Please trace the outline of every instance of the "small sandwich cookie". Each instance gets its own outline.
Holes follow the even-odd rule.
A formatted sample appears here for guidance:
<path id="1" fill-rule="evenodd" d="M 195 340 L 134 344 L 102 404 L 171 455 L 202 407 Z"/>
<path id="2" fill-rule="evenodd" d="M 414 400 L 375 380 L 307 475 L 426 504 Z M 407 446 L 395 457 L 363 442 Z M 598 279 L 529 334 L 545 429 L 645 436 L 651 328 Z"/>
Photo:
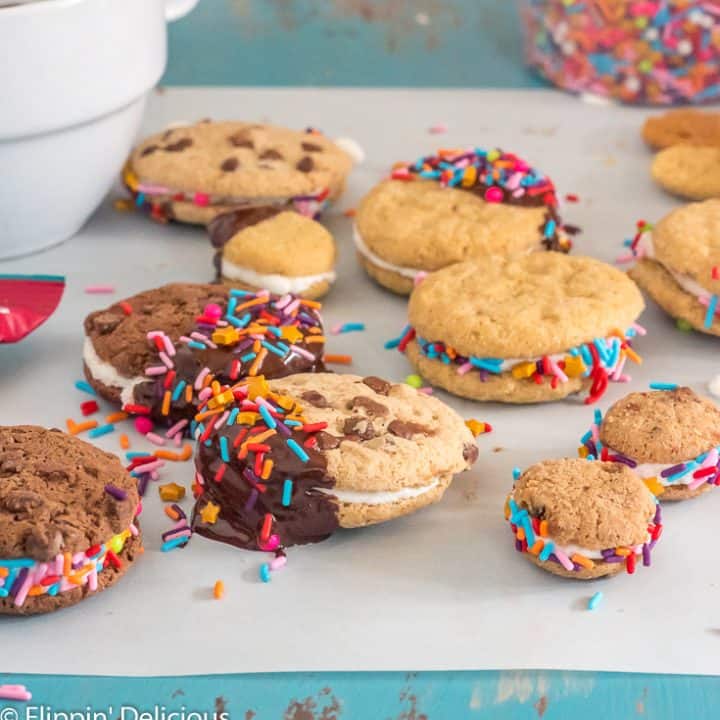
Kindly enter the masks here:
<path id="1" fill-rule="evenodd" d="M 123 172 L 123 181 L 133 195 L 137 206 L 148 210 L 153 218 L 161 221 L 174 220 L 204 225 L 218 214 L 239 206 L 294 206 L 298 212 L 313 217 L 330 201 L 342 194 L 347 176 L 352 168 L 352 160 L 348 154 L 318 131 L 301 132 L 265 124 L 203 121 L 191 126 L 172 128 L 148 138 L 133 150 Z"/>
<path id="2" fill-rule="evenodd" d="M 659 150 L 676 145 L 683 145 L 720 147 L 720 113 L 703 111 L 689 108 L 679 108 L 649 118 L 645 121 L 642 131 L 643 140 L 654 150 Z"/>
<path id="3" fill-rule="evenodd" d="M 643 224 L 632 241 L 631 250 L 638 263 L 627 273 L 662 308 L 674 318 L 683 320 L 695 329 L 706 334 L 720 335 L 718 299 L 720 292 L 720 200 L 710 200 L 686 205 L 671 212 L 654 226 Z"/>
<path id="4" fill-rule="evenodd" d="M 713 402 L 694 393 L 690 388 L 668 385 L 666 390 L 631 393 L 611 406 L 604 417 L 597 411 L 594 424 L 583 438 L 579 453 L 625 464 L 642 479 L 651 491 L 663 500 L 684 500 L 698 495 L 720 483 L 720 411 Z"/>
<path id="5" fill-rule="evenodd" d="M 218 216 L 207 226 L 212 245 L 216 248 L 215 263 L 218 280 L 233 287 L 253 290 L 266 289 L 278 295 L 293 293 L 313 300 L 327 294 L 336 277 L 334 269 L 336 254 L 335 243 L 331 234 L 318 222 L 295 212 L 277 207 L 267 206 L 259 208 L 242 208 Z"/>
<path id="6" fill-rule="evenodd" d="M 0 426 L 0 614 L 29 615 L 49 612 L 78 603 L 90 595 L 108 588 L 120 580 L 142 551 L 141 535 L 136 520 L 141 508 L 135 480 L 125 471 L 117 457 L 60 431 L 33 426 Z"/>
<path id="7" fill-rule="evenodd" d="M 655 498 L 640 479 L 625 464 L 568 458 L 537 463 L 518 476 L 505 504 L 505 514 L 514 535 L 516 549 L 532 562 L 546 571 L 565 577 L 584 580 L 614 575 L 624 570 L 633 575 L 639 562 L 648 567 L 651 563 L 651 552 L 662 532 L 661 509 Z"/>
<path id="8" fill-rule="evenodd" d="M 720 197 L 720 147 L 683 145 L 675 145 L 659 151 L 653 161 L 651 169 L 652 176 L 656 183 L 669 193 L 690 200 L 701 200 Z"/>
<path id="9" fill-rule="evenodd" d="M 482 401 L 529 403 L 557 400 L 586 389 L 590 392 L 584 402 L 593 402 L 604 394 L 609 381 L 626 381 L 625 361 L 641 362 L 631 345 L 632 337 L 645 331 L 634 322 L 645 307 L 638 288 L 624 273 L 595 259 L 552 253 L 534 253 L 517 259 L 495 258 L 489 261 L 460 263 L 427 276 L 415 289 L 409 301 L 409 324 L 398 339 L 388 342 L 385 347 L 398 347 L 426 380 L 456 395 Z"/>
<path id="10" fill-rule="evenodd" d="M 571 244 L 557 213 L 558 202 L 553 182 L 514 154 L 478 149 L 441 151 L 437 155 L 427 156 L 412 164 L 397 165 L 389 179 L 379 184 L 362 201 L 356 213 L 354 235 L 359 260 L 370 276 L 382 285 L 398 294 L 410 294 L 417 275 L 438 270 L 456 262 L 495 255 L 511 257 L 542 250 L 569 251 Z"/>
<path id="11" fill-rule="evenodd" d="M 181 424 L 187 430 L 198 409 L 206 406 L 212 382 L 232 383 L 246 376 L 280 377 L 297 372 L 323 372 L 324 338 L 318 303 L 290 295 L 274 296 L 265 291 L 255 293 L 212 285 L 177 283 L 146 291 L 89 315 L 85 321 L 86 338 L 83 353 L 85 376 L 98 394 L 133 414 L 146 415 L 163 425 Z M 213 406 L 205 409 L 212 415 Z"/>
<path id="12" fill-rule="evenodd" d="M 209 538 L 247 549 L 277 551 L 286 546 L 322 541 L 339 527 L 350 528 L 376 524 L 410 513 L 439 500 L 456 474 L 470 467 L 479 454 L 472 434 L 459 415 L 440 401 L 404 384 L 392 384 L 380 378 L 333 374 L 301 374 L 267 383 L 261 378 L 252 378 L 233 387 L 235 401 L 223 406 L 226 411 L 212 428 L 204 422 L 197 427 L 196 490 L 197 501 L 193 516 L 193 531 Z"/>

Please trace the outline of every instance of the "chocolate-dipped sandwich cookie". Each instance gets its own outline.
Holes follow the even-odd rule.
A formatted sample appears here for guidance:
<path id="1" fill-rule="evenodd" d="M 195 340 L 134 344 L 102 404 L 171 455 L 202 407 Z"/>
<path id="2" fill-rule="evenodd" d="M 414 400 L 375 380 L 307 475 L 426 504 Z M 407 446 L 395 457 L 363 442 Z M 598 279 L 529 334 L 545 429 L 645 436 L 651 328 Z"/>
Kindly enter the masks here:
<path id="1" fill-rule="evenodd" d="M 662 531 L 661 510 L 654 497 L 640 479 L 625 464 L 577 459 L 560 459 L 540 462 L 530 467 L 517 478 L 505 506 L 505 514 L 514 536 L 516 550 L 545 571 L 568 578 L 585 580 L 614 575 L 622 571 L 633 574 L 638 564 L 651 565 L 651 553 Z"/>
<path id="2" fill-rule="evenodd" d="M 603 395 L 610 381 L 625 379 L 625 360 L 640 361 L 630 343 L 637 332 L 645 332 L 633 323 L 645 307 L 639 290 L 624 273 L 595 259 L 552 253 L 533 253 L 517 259 L 493 258 L 491 262 L 463 262 L 429 275 L 415 289 L 409 301 L 409 327 L 390 346 L 397 345 L 424 379 L 452 393 L 477 400 L 516 403 L 530 403 L 556 400 L 587 390 L 586 402 L 593 402 Z"/>
<path id="3" fill-rule="evenodd" d="M 289 206 L 312 218 L 330 201 L 338 197 L 344 190 L 346 178 L 352 168 L 352 160 L 341 148 L 317 131 L 301 132 L 265 124 L 203 121 L 193 125 L 172 128 L 147 138 L 134 149 L 127 162 L 123 175 L 124 182 L 133 195 L 136 205 L 149 211 L 153 219 L 205 224 L 218 214 L 236 207 L 261 206 Z"/>
<path id="4" fill-rule="evenodd" d="M 216 250 L 215 263 L 218 280 L 232 287 L 254 290 L 265 289 L 277 294 L 293 293 L 311 299 L 322 297 L 328 292 L 335 279 L 335 264 L 336 252 L 334 238 L 320 223 L 291 210 L 270 206 L 256 208 L 241 208 L 218 216 L 207 226 L 211 242 Z"/>
<path id="5" fill-rule="evenodd" d="M 276 296 L 263 291 L 256 293 L 214 285 L 176 283 L 140 293 L 89 315 L 85 321 L 86 338 L 83 353 L 86 377 L 99 395 L 135 414 L 147 415 L 164 426 L 191 420 L 208 395 L 211 382 L 234 383 L 246 376 L 282 377 L 291 373 L 323 371 L 324 338 L 318 303 L 290 295 Z"/>
<path id="6" fill-rule="evenodd" d="M 598 413 L 595 422 L 588 433 L 582 438 L 581 455 L 591 454 L 602 459 L 625 463 L 661 501 L 690 499 L 713 488 L 720 482 L 720 409 L 710 400 L 698 395 L 688 387 L 674 387 L 670 385 L 668 389 L 631 393 L 614 403 L 603 416 Z"/>
<path id="7" fill-rule="evenodd" d="M 140 508 L 136 481 L 125 471 L 117 457 L 60 431 L 31 426 L 0 426 L 0 614 L 29 615 L 49 612 L 72 605 L 115 584 L 135 562 L 142 549 L 141 537 L 136 518 Z"/>
<path id="8" fill-rule="evenodd" d="M 460 417 L 443 403 L 404 384 L 392 384 L 380 378 L 330 374 L 300 374 L 268 382 L 255 377 L 233 388 L 235 399 L 212 427 L 203 422 L 198 428 L 196 500 L 192 527 L 197 534 L 244 548 L 266 550 L 323 540 L 339 528 L 360 527 L 393 519 L 440 500 L 454 475 L 470 467 L 479 454 L 473 436 Z"/>
<path id="9" fill-rule="evenodd" d="M 383 286 L 399 294 L 410 294 L 415 278 L 422 273 L 436 271 L 459 261 L 485 259 L 493 255 L 513 257 L 536 251 L 555 250 L 567 252 L 572 245 L 558 214 L 558 201 L 553 182 L 545 175 L 514 154 L 477 148 L 470 150 L 445 150 L 412 163 L 396 165 L 389 179 L 376 186 L 360 203 L 355 220 L 355 241 L 359 260 L 370 276 Z"/>

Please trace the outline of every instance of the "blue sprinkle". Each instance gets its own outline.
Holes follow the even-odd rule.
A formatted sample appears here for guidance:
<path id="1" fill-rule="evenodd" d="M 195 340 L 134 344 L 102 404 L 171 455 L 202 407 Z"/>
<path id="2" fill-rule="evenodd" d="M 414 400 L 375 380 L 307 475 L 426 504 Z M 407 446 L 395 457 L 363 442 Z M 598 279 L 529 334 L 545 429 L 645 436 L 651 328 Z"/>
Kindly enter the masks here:
<path id="1" fill-rule="evenodd" d="M 594 455 L 590 454 L 588 454 L 585 459 L 588 461 L 594 461 L 597 459 Z"/>
<path id="2" fill-rule="evenodd" d="M 262 339 L 261 345 L 270 351 L 282 357 L 286 354 L 285 353 L 273 345 L 266 341 Z"/>
<path id="3" fill-rule="evenodd" d="M 227 421 L 227 425 L 234 425 L 235 423 L 240 410 L 238 407 L 234 407 L 229 416 Z"/>
<path id="4" fill-rule="evenodd" d="M 243 298 L 255 294 L 249 291 L 236 289 L 230 289 L 230 296 L 239 298 Z"/>
<path id="5" fill-rule="evenodd" d="M 243 327 L 243 326 L 240 320 L 229 314 L 224 317 L 232 326 L 236 328 L 240 328 Z"/>
<path id="6" fill-rule="evenodd" d="M 240 357 L 242 362 L 248 362 L 252 360 L 256 357 L 256 353 L 252 352 L 250 352 Z"/>
<path id="7" fill-rule="evenodd" d="M 138 193 L 135 200 L 135 203 L 137 207 L 141 207 L 144 203 L 145 199 L 145 197 L 144 193 Z"/>
<path id="8" fill-rule="evenodd" d="M 602 600 L 603 596 L 602 592 L 598 591 L 589 599 L 587 607 L 591 611 L 596 609 Z"/>
<path id="9" fill-rule="evenodd" d="M 198 342 L 194 340 L 191 340 L 191 341 L 187 343 L 187 346 L 194 349 L 203 350 L 207 349 L 206 345 L 202 343 Z"/>
<path id="10" fill-rule="evenodd" d="M 591 431 L 587 431 L 581 438 L 581 442 L 583 445 L 587 443 L 592 437 L 592 433 Z"/>
<path id="11" fill-rule="evenodd" d="M 4 567 L 9 569 L 14 568 L 28 568 L 32 567 L 35 563 L 34 559 L 24 558 L 14 559 L 0 560 L 0 567 Z"/>
<path id="12" fill-rule="evenodd" d="M 220 450 L 221 458 L 225 463 L 229 463 L 230 459 L 228 447 L 228 439 L 224 436 L 220 436 L 219 441 Z"/>
<path id="13" fill-rule="evenodd" d="M 515 467 L 512 471 L 512 476 L 514 481 L 516 481 L 519 477 L 521 475 L 521 471 L 519 467 Z"/>
<path id="14" fill-rule="evenodd" d="M 266 406 L 261 404 L 258 407 L 259 412 L 266 424 L 269 428 L 274 429 L 277 427 L 277 423 L 270 413 Z"/>
<path id="15" fill-rule="evenodd" d="M 282 501 L 282 505 L 285 507 L 289 507 L 291 503 L 293 486 L 293 481 L 288 478 L 284 480 L 283 488 Z"/>
<path id="16" fill-rule="evenodd" d="M 83 380 L 79 380 L 75 382 L 75 387 L 79 390 L 87 393 L 96 397 L 97 393 L 96 392 L 89 383 Z"/>
<path id="17" fill-rule="evenodd" d="M 126 455 L 126 459 L 130 460 L 141 457 L 151 457 L 152 453 L 135 451 L 136 452 L 128 452 L 124 455 Z"/>
<path id="18" fill-rule="evenodd" d="M 401 341 L 400 338 L 395 338 L 384 343 L 384 349 L 394 349 L 398 347 Z"/>
<path id="19" fill-rule="evenodd" d="M 554 549 L 554 543 L 550 541 L 546 541 L 544 546 L 538 557 L 539 560 L 544 562 L 548 560 Z"/>
<path id="20" fill-rule="evenodd" d="M 305 452 L 303 448 L 299 446 L 297 442 L 293 439 L 288 439 L 287 442 L 288 447 L 298 456 L 303 463 L 308 462 L 309 458 L 308 454 Z"/>
<path id="21" fill-rule="evenodd" d="M 710 299 L 704 321 L 704 327 L 709 328 L 712 326 L 718 301 L 718 295 L 713 294 Z"/>
<path id="22" fill-rule="evenodd" d="M 594 420 L 596 424 L 600 425 L 602 421 L 602 413 L 599 409 L 595 409 L 594 412 Z"/>
<path id="23" fill-rule="evenodd" d="M 270 582 L 270 567 L 268 563 L 263 563 L 259 569 L 259 574 L 260 580 L 264 583 Z"/>
<path id="24" fill-rule="evenodd" d="M 545 227 L 544 234 L 546 238 L 552 237 L 556 229 L 556 223 L 553 219 L 547 222 Z"/>
<path id="25" fill-rule="evenodd" d="M 347 323 L 343 324 L 339 330 L 340 333 L 344 333 L 358 331 L 365 331 L 366 327 L 364 323 L 358 322 L 353 323 Z"/>
<path id="26" fill-rule="evenodd" d="M 51 596 L 54 596 L 58 594 L 60 590 L 61 585 L 59 582 L 54 584 L 47 589 L 47 594 Z"/>
<path id="27" fill-rule="evenodd" d="M 237 305 L 237 297 L 232 295 L 231 295 L 229 299 L 227 310 L 226 314 L 232 316 L 235 314 L 235 310 Z"/>
<path id="28" fill-rule="evenodd" d="M 187 383 L 183 380 L 180 380 L 176 386 L 171 397 L 172 402 L 177 402 L 180 398 L 184 390 Z"/>
<path id="29" fill-rule="evenodd" d="M 673 390 L 677 389 L 678 385 L 677 383 L 652 382 L 651 382 L 649 386 L 651 390 Z"/>
<path id="30" fill-rule="evenodd" d="M 95 438 L 114 432 L 115 428 L 113 424 L 105 424 L 107 425 L 100 426 L 90 430 L 87 436 L 91 438 Z"/>
<path id="31" fill-rule="evenodd" d="M 174 538 L 163 543 L 161 547 L 161 552 L 168 552 L 178 547 L 179 546 L 187 544 L 189 541 L 189 536 L 179 536 L 181 537 Z"/>

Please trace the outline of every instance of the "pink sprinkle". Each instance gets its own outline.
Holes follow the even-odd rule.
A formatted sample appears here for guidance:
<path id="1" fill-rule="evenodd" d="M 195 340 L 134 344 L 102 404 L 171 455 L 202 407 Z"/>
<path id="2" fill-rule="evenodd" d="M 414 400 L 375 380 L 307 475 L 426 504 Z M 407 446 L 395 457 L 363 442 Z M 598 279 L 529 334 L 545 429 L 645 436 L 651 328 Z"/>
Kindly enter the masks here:
<path id="1" fill-rule="evenodd" d="M 88 575 L 88 588 L 91 592 L 95 592 L 98 586 L 97 579 L 97 568 L 95 567 Z"/>
<path id="2" fill-rule="evenodd" d="M 198 398 L 201 402 L 206 400 L 210 397 L 212 396 L 212 388 L 208 386 L 208 387 L 203 388 L 198 394 Z"/>
<path id="3" fill-rule="evenodd" d="M 472 364 L 468 361 L 469 362 L 464 363 L 457 368 L 457 374 L 462 375 L 466 374 L 473 368 Z"/>
<path id="4" fill-rule="evenodd" d="M 424 271 L 420 271 L 414 276 L 413 281 L 414 287 L 416 287 L 422 283 L 425 278 L 426 278 L 428 273 Z"/>
<path id="5" fill-rule="evenodd" d="M 284 555 L 280 555 L 272 560 L 269 565 L 271 571 L 276 571 L 282 569 L 287 563 L 287 557 Z"/>
<path id="6" fill-rule="evenodd" d="M 502 190 L 496 186 L 488 187 L 484 195 L 485 200 L 490 203 L 498 203 L 502 202 L 503 196 Z"/>
<path id="7" fill-rule="evenodd" d="M 182 419 L 177 422 L 168 429 L 165 435 L 168 438 L 172 438 L 179 432 L 187 426 L 189 422 L 187 419 Z"/>
<path id="8" fill-rule="evenodd" d="M 172 369 L 174 366 L 174 364 L 168 355 L 164 351 L 160 351 L 159 356 L 161 360 L 165 365 L 168 369 Z"/>
<path id="9" fill-rule="evenodd" d="M 448 128 L 447 124 L 443 123 L 436 123 L 429 128 L 429 134 L 442 134 L 447 132 Z"/>
<path id="10" fill-rule="evenodd" d="M 182 443 L 182 434 L 178 433 L 174 435 L 173 440 L 175 446 L 177 447 L 181 447 Z"/>
<path id="11" fill-rule="evenodd" d="M 566 374 L 561 370 L 556 361 L 551 358 L 548 358 L 548 363 L 554 375 L 563 383 L 568 382 L 568 378 Z"/>
<path id="12" fill-rule="evenodd" d="M 131 523 L 129 527 L 130 534 L 136 537 L 139 535 L 139 531 L 137 527 L 136 527 L 134 523 Z"/>
<path id="13" fill-rule="evenodd" d="M 433 388 L 429 386 L 424 387 L 418 388 L 418 392 L 422 393 L 426 395 L 432 395 L 433 393 Z"/>
<path id="14" fill-rule="evenodd" d="M 144 435 L 152 431 L 154 426 L 152 421 L 148 418 L 144 416 L 140 416 L 135 418 L 134 424 L 137 432 Z"/>
<path id="15" fill-rule="evenodd" d="M 156 445 L 165 445 L 165 439 L 158 435 L 153 432 L 149 432 L 145 434 L 146 439 Z"/>
<path id="16" fill-rule="evenodd" d="M 623 255 L 618 256 L 615 261 L 618 264 L 626 264 L 635 261 L 637 257 L 634 253 L 628 253 Z"/>
<path id="17" fill-rule="evenodd" d="M 210 371 L 208 367 L 204 367 L 198 374 L 195 381 L 194 386 L 195 390 L 199 390 L 202 388 L 204 379 L 208 375 Z"/>
<path id="18" fill-rule="evenodd" d="M 552 550 L 560 563 L 566 570 L 571 571 L 574 569 L 574 564 L 570 559 L 565 552 L 556 547 Z"/>
<path id="19" fill-rule="evenodd" d="M 644 327 L 637 323 L 633 323 L 631 326 L 636 332 L 638 335 L 643 336 L 647 334 L 647 330 Z"/>
<path id="20" fill-rule="evenodd" d="M 336 324 L 332 326 L 330 330 L 331 334 L 336 335 L 340 334 L 341 331 L 343 326 L 342 324 Z"/>
<path id="21" fill-rule="evenodd" d="M 203 476 L 198 472 L 196 472 L 195 477 L 196 483 L 201 486 L 205 486 L 205 482 Z"/>
<path id="22" fill-rule="evenodd" d="M 209 318 L 218 319 L 222 316 L 222 310 L 220 306 L 214 303 L 209 303 L 211 304 L 206 305 L 203 312 L 204 315 Z"/>
<path id="23" fill-rule="evenodd" d="M 23 701 L 28 701 L 32 699 L 32 694 L 28 691 L 24 685 L 0 685 L 0 699 L 6 700 Z"/>
<path id="24" fill-rule="evenodd" d="M 266 551 L 274 551 L 280 544 L 280 540 L 278 534 L 272 534 L 265 543 L 259 541 L 258 545 L 261 550 Z"/>
<path id="25" fill-rule="evenodd" d="M 195 193 L 193 199 L 194 204 L 203 207 L 208 206 L 210 202 L 210 198 L 208 194 L 204 193 Z"/>
<path id="26" fill-rule="evenodd" d="M 290 345 L 290 349 L 294 352 L 304 357 L 309 360 L 313 360 L 314 356 L 310 352 L 303 348 L 297 345 L 292 344 L 294 345 Z"/>
<path id="27" fill-rule="evenodd" d="M 91 285 L 85 287 L 84 291 L 88 294 L 111 294 L 115 292 L 115 287 L 111 285 Z"/>
<path id="28" fill-rule="evenodd" d="M 163 460 L 159 459 L 152 462 L 145 463 L 135 468 L 134 472 L 138 473 L 139 475 L 144 474 L 150 473 L 152 477 L 152 475 L 155 471 L 164 467 L 165 463 Z"/>
<path id="29" fill-rule="evenodd" d="M 171 357 L 175 356 L 176 352 L 174 345 L 171 340 L 167 334 L 162 334 L 162 340 L 166 350 L 167 355 Z"/>
<path id="30" fill-rule="evenodd" d="M 161 375 L 166 374 L 168 369 L 166 366 L 162 365 L 163 366 L 152 366 L 145 369 L 145 376 L 157 376 Z"/>

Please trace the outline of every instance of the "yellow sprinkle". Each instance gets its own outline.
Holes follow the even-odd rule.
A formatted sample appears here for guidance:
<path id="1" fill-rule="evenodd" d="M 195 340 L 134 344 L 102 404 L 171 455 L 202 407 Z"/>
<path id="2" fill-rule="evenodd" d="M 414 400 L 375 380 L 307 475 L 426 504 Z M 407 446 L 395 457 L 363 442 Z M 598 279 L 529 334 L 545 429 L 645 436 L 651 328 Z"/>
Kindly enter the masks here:
<path id="1" fill-rule="evenodd" d="M 216 409 L 223 406 L 233 402 L 234 398 L 233 391 L 229 389 L 225 391 L 217 394 L 208 400 L 208 408 L 212 409 Z"/>
<path id="2" fill-rule="evenodd" d="M 473 419 L 465 420 L 465 424 L 473 435 L 475 437 L 479 436 L 487 431 L 487 427 L 486 423 Z"/>
<path id="3" fill-rule="evenodd" d="M 581 357 L 579 356 L 565 356 L 565 363 L 564 372 L 569 377 L 579 377 L 586 371 L 586 367 Z"/>
<path id="4" fill-rule="evenodd" d="M 294 326 L 286 326 L 281 329 L 281 335 L 283 339 L 287 340 L 290 344 L 294 344 L 303 339 L 303 334 Z"/>
<path id="5" fill-rule="evenodd" d="M 239 412 L 236 419 L 236 424 L 241 425 L 254 425 L 256 421 L 260 414 L 253 412 Z"/>
<path id="6" fill-rule="evenodd" d="M 477 170 L 475 166 L 470 166 L 465 169 L 463 176 L 462 183 L 462 187 L 471 187 L 475 184 L 477 177 Z"/>
<path id="7" fill-rule="evenodd" d="M 578 449 L 578 456 L 581 458 L 586 458 L 589 454 L 588 448 L 584 446 L 580 446 Z"/>
<path id="8" fill-rule="evenodd" d="M 632 552 L 629 548 L 623 547 L 619 547 L 615 548 L 615 554 L 622 557 L 628 557 Z"/>
<path id="9" fill-rule="evenodd" d="M 125 212 L 133 210 L 133 204 L 130 200 L 126 199 L 116 199 L 113 204 L 115 209 L 118 211 Z"/>
<path id="10" fill-rule="evenodd" d="M 173 482 L 171 483 L 163 484 L 158 487 L 160 497 L 163 502 L 177 502 L 185 497 L 185 488 Z"/>
<path id="11" fill-rule="evenodd" d="M 251 377 L 248 384 L 248 397 L 251 401 L 256 399 L 258 397 L 266 397 L 269 391 L 269 387 L 264 376 Z"/>
<path id="12" fill-rule="evenodd" d="M 536 364 L 531 362 L 524 363 L 520 363 L 512 368 L 512 374 L 514 378 L 518 379 L 529 378 L 535 373 L 536 369 Z"/>
<path id="13" fill-rule="evenodd" d="M 200 514 L 202 521 L 207 524 L 215 524 L 217 520 L 220 510 L 220 506 L 215 504 L 209 501 L 203 508 L 200 512 Z"/>
<path id="14" fill-rule="evenodd" d="M 654 477 L 649 478 L 643 478 L 643 480 L 649 490 L 656 496 L 658 496 L 665 492 L 665 487 Z"/>
<path id="15" fill-rule="evenodd" d="M 219 345 L 231 345 L 237 343 L 239 339 L 239 333 L 237 329 L 231 326 L 228 326 L 223 328 L 217 329 L 212 333 L 212 341 Z"/>

